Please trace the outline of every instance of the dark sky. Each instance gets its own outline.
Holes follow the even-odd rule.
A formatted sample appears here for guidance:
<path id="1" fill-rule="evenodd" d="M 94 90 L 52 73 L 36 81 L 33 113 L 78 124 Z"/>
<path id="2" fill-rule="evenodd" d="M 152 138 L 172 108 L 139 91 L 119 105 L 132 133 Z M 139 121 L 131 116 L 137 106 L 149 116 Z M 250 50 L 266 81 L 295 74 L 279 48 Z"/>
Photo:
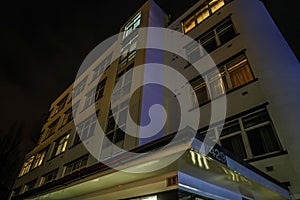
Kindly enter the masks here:
<path id="1" fill-rule="evenodd" d="M 1 89 L 0 118 L 0 131 L 4 134 L 10 125 L 16 120 L 25 124 L 26 134 L 38 135 L 43 121 L 47 114 L 50 104 L 73 80 L 82 61 L 93 48 L 111 35 L 118 33 L 119 28 L 146 0 L 139 0 L 103 1 L 97 0 L 82 1 L 78 2 L 66 0 L 56 1 L 34 1 L 10 1 L 5 5 L 1 5 L 0 11 L 1 31 L 1 62 L 0 85 Z M 264 0 L 279 28 L 292 47 L 296 55 L 300 58 L 300 42 L 298 38 L 300 34 L 300 13 L 294 0 Z M 179 10 L 183 10 L 196 1 L 192 0 L 155 0 L 167 12 L 174 16 L 179 14 Z"/>

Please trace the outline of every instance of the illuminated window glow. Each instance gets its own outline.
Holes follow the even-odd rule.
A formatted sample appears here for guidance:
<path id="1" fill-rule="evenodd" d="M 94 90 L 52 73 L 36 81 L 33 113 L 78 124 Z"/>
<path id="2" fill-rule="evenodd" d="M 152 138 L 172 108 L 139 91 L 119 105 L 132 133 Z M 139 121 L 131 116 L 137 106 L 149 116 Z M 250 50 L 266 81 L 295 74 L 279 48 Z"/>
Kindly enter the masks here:
<path id="1" fill-rule="evenodd" d="M 30 171 L 31 166 L 35 157 L 36 156 L 32 156 L 30 157 L 25 161 L 21 170 L 19 174 L 19 177 L 22 176 Z"/>
<path id="2" fill-rule="evenodd" d="M 55 142 L 55 146 L 53 152 L 53 156 L 56 156 L 62 153 L 66 150 L 68 142 L 70 135 L 71 134 L 68 134 L 59 139 Z"/>
<path id="3" fill-rule="evenodd" d="M 206 3 L 201 6 L 189 17 L 182 22 L 183 29 L 184 33 L 186 33 L 193 29 L 195 27 L 210 16 L 225 5 L 225 1 L 227 0 L 212 0 L 207 3 Z"/>

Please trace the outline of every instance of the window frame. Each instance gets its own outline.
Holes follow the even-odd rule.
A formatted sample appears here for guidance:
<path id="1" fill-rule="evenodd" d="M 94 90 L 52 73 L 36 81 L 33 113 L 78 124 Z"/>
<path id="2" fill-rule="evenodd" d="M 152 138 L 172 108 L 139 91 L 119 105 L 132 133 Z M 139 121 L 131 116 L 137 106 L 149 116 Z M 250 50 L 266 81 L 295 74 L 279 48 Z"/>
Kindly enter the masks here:
<path id="1" fill-rule="evenodd" d="M 65 152 L 67 149 L 70 137 L 70 134 L 71 130 L 68 131 L 62 136 L 56 140 L 55 139 L 54 146 L 54 147 L 52 151 L 52 155 L 51 158 L 53 158 L 58 156 Z"/>
<path id="2" fill-rule="evenodd" d="M 222 140 L 231 138 L 235 136 L 240 135 L 242 139 L 243 148 L 244 148 L 246 154 L 244 158 L 241 159 L 248 160 L 257 159 L 266 156 L 271 155 L 275 155 L 280 152 L 283 152 L 283 148 L 282 146 L 274 125 L 266 107 L 263 107 L 247 113 L 241 116 L 237 117 L 234 118 L 225 122 L 222 132 L 226 126 L 227 125 L 234 122 L 238 122 L 239 130 L 222 136 L 221 132 L 219 139 L 218 137 L 218 141 L 214 140 L 216 142 L 220 145 L 222 146 Z M 247 131 L 252 130 L 263 127 L 266 125 L 271 125 L 273 138 L 271 139 L 275 139 L 277 143 L 276 145 L 278 149 L 273 151 L 262 153 L 258 155 L 253 155 L 253 148 L 251 148 L 251 143 L 250 145 L 248 133 Z M 263 122 L 260 122 L 249 127 L 245 128 L 245 124 L 243 122 L 243 118 L 245 118 L 248 116 L 258 114 L 263 113 L 267 118 L 267 120 Z M 200 132 L 200 134 L 206 134 L 207 131 L 213 131 L 215 135 L 215 138 L 217 138 L 217 134 L 219 131 L 219 126 L 215 126 L 215 127 L 211 129 L 206 131 Z M 235 152 L 231 152 L 236 155 L 237 155 Z"/>
<path id="3" fill-rule="evenodd" d="M 108 56 L 93 69 L 93 76 L 92 81 L 96 80 L 110 65 L 112 57 L 112 53 L 111 52 L 109 56 Z"/>
<path id="4" fill-rule="evenodd" d="M 84 89 L 86 84 L 87 78 L 86 76 L 85 78 L 80 81 L 75 87 L 73 87 L 72 93 L 72 97 L 74 98 L 78 96 Z"/>
<path id="5" fill-rule="evenodd" d="M 53 170 L 43 175 L 42 175 L 40 183 L 40 186 L 45 185 L 48 183 L 49 183 L 57 179 L 57 175 L 58 175 L 59 168 L 57 168 Z M 48 179 L 48 177 L 49 177 L 52 176 L 50 180 L 45 180 Z M 54 174 L 54 178 L 53 176 Z"/>
<path id="6" fill-rule="evenodd" d="M 31 167 L 34 161 L 35 157 L 35 155 L 31 155 L 33 156 L 28 157 L 24 162 L 19 174 L 18 177 L 20 177 L 28 173 L 31 169 Z"/>
<path id="7" fill-rule="evenodd" d="M 64 176 L 66 176 L 82 169 L 86 167 L 88 163 L 89 156 L 88 154 L 84 156 L 83 156 L 68 163 L 64 165 Z M 78 167 L 79 168 L 73 169 L 76 165 L 78 162 L 80 166 Z M 67 168 L 70 167 L 70 171 L 68 172 L 67 173 Z M 82 163 L 84 163 L 85 162 L 84 166 Z"/>
<path id="8" fill-rule="evenodd" d="M 38 152 L 35 156 L 35 158 L 31 168 L 34 169 L 38 167 L 43 165 L 46 159 L 46 158 L 48 151 L 48 147 L 46 147 L 46 148 Z"/>
<path id="9" fill-rule="evenodd" d="M 192 30 L 215 13 L 221 9 L 228 4 L 228 3 L 233 0 L 208 0 L 202 4 L 197 8 L 188 16 L 181 22 L 182 30 L 183 33 L 186 34 Z M 212 8 L 213 6 L 210 4 L 214 1 L 218 1 L 223 2 L 223 5 L 217 9 L 213 11 Z M 200 13 L 204 13 L 204 11 L 206 11 L 208 15 L 207 15 L 200 21 L 198 21 L 199 15 L 196 14 Z M 192 23 L 194 24 L 193 27 L 192 27 L 187 30 L 185 24 L 187 21 L 191 21 L 190 25 Z"/>

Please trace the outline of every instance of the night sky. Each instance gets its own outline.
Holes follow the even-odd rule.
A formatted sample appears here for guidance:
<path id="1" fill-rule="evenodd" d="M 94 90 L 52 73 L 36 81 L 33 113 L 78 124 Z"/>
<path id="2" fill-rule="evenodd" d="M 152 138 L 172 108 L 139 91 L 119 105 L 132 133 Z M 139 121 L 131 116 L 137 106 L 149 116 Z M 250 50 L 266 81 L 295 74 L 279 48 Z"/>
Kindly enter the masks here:
<path id="1" fill-rule="evenodd" d="M 106 1 L 94 0 L 77 2 L 73 1 L 35 1 L 10 1 L 0 7 L 1 33 L 1 71 L 0 75 L 1 101 L 0 130 L 2 135 L 6 133 L 10 125 L 17 121 L 25 125 L 25 130 L 23 134 L 37 136 L 47 115 L 51 102 L 73 81 L 82 61 L 93 48 L 111 35 L 118 33 L 120 27 L 146 0 L 139 0 Z M 294 3 L 299 1 L 287 0 L 283 1 L 275 0 L 264 0 L 276 23 L 299 59 L 300 57 L 300 16 L 299 7 Z M 184 10 L 193 4 L 196 0 L 155 0 L 161 7 L 175 18 L 180 14 L 179 10 Z M 24 144 L 29 144 L 25 137 Z"/>

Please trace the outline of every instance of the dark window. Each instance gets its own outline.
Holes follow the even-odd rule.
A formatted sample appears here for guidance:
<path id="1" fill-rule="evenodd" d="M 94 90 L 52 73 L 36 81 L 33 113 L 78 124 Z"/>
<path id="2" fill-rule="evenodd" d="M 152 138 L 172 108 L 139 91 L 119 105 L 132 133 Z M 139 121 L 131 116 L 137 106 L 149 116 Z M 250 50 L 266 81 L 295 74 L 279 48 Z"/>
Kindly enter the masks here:
<path id="1" fill-rule="evenodd" d="M 56 170 L 54 170 L 42 176 L 41 182 L 41 186 L 42 185 L 46 184 L 56 179 L 57 178 L 58 170 L 57 168 Z"/>
<path id="2" fill-rule="evenodd" d="M 57 127 L 59 120 L 58 118 L 57 120 L 56 120 L 48 126 L 47 135 L 46 137 L 48 137 L 54 134 L 57 128 Z"/>
<path id="3" fill-rule="evenodd" d="M 236 155 L 243 159 L 249 159 L 268 154 L 279 152 L 282 150 L 280 143 L 270 118 L 266 109 L 262 109 L 255 112 L 246 115 L 231 121 L 225 123 L 219 138 L 220 144 L 227 149 Z M 221 131 L 221 127 L 217 127 L 209 130 L 216 134 Z"/>
<path id="4" fill-rule="evenodd" d="M 103 60 L 93 71 L 94 71 L 93 77 L 93 81 L 94 80 L 100 76 L 105 70 L 109 65 L 111 61 L 112 56 L 111 54 Z"/>
<path id="5" fill-rule="evenodd" d="M 35 157 L 34 155 L 26 159 L 19 174 L 19 177 L 25 175 L 23 174 L 27 174 L 30 170 Z"/>
<path id="6" fill-rule="evenodd" d="M 80 123 L 76 129 L 78 134 L 79 135 L 81 140 L 83 141 L 89 138 L 94 135 L 95 128 L 97 120 L 97 116 L 95 115 L 93 115 L 89 117 L 81 123 Z"/>
<path id="7" fill-rule="evenodd" d="M 242 138 L 240 134 L 236 135 L 234 135 L 234 136 L 223 139 L 221 139 L 221 145 L 233 153 L 241 158 L 245 158 L 247 157 L 245 149 Z"/>
<path id="8" fill-rule="evenodd" d="M 74 161 L 73 161 L 65 166 L 65 171 L 64 175 L 67 175 L 73 173 L 73 172 L 81 169 L 85 167 L 86 167 L 88 159 L 88 156 L 85 156 L 81 158 Z"/>
<path id="9" fill-rule="evenodd" d="M 244 118 L 243 121 L 244 126 L 248 137 L 253 156 L 257 156 L 277 151 L 280 151 L 281 149 L 278 139 L 276 136 L 275 131 L 269 117 L 265 109 L 264 111 L 259 112 Z"/>
<path id="10" fill-rule="evenodd" d="M 213 51 L 219 47 L 232 39 L 237 35 L 234 27 L 232 22 L 230 18 L 229 18 L 227 19 L 226 19 L 222 22 L 214 27 L 209 31 L 201 35 L 199 39 L 198 38 L 198 43 L 209 53 Z M 190 62 L 193 63 L 195 62 L 205 55 L 202 49 L 202 48 L 197 47 L 194 43 L 189 45 L 185 48 L 187 56 Z"/>
<path id="11" fill-rule="evenodd" d="M 36 185 L 37 181 L 37 179 L 34 180 L 29 182 L 30 183 L 25 184 L 25 191 L 28 191 L 34 189 Z"/>

